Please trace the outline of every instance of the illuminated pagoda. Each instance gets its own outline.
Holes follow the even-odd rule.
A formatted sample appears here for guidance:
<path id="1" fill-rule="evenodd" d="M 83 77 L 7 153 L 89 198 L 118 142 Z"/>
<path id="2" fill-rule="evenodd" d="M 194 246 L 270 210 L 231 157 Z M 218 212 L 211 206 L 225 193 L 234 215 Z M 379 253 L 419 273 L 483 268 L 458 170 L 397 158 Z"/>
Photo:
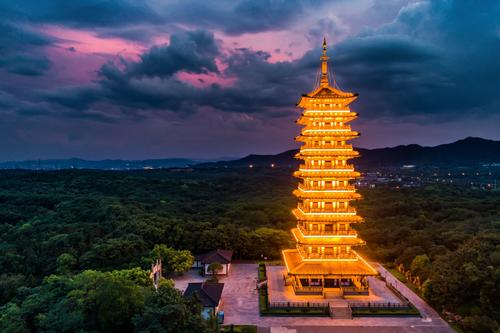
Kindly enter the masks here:
<path id="1" fill-rule="evenodd" d="M 296 242 L 296 249 L 283 250 L 283 255 L 287 270 L 286 282 L 292 284 L 296 294 L 321 294 L 327 296 L 329 292 L 335 295 L 369 294 L 367 277 L 379 274 L 371 266 L 354 251 L 353 247 L 365 244 L 351 225 L 364 221 L 349 203 L 361 197 L 351 182 L 360 175 L 348 161 L 360 155 L 346 142 L 359 136 L 358 132 L 352 131 L 349 123 L 357 117 L 357 113 L 351 111 L 349 105 L 357 98 L 357 94 L 340 90 L 329 76 L 328 65 L 329 58 L 326 54 L 326 40 L 324 40 L 321 61 L 321 75 L 314 91 L 301 97 L 297 105 L 304 110 L 297 123 L 304 126 L 296 140 L 304 143 L 295 157 L 304 161 L 293 175 L 302 180 L 293 194 L 299 199 L 298 207 L 292 211 L 298 222 L 292 233 Z"/>

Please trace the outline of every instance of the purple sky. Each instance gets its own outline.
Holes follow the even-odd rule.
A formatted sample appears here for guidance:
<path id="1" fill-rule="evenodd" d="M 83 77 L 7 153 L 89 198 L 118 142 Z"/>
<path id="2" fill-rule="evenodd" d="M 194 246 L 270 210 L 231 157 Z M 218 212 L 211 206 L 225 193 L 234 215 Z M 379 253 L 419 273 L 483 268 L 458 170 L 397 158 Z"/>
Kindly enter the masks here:
<path id="1" fill-rule="evenodd" d="M 351 107 L 361 115 L 352 125 L 363 134 L 354 145 L 371 148 L 413 143 L 434 145 L 474 136 L 500 140 L 500 1 L 447 0 L 421 1 L 377 0 L 309 1 L 261 0 L 180 1 L 24 0 L 0 1 L 0 160 L 78 157 L 90 159 L 119 158 L 135 159 L 171 157 L 210 158 L 226 156 L 242 156 L 252 153 L 277 153 L 297 146 L 292 139 L 300 130 L 294 122 L 300 112 L 294 105 L 302 93 L 311 92 L 316 77 L 323 36 L 327 36 L 332 69 L 342 90 L 358 92 L 361 96 Z"/>

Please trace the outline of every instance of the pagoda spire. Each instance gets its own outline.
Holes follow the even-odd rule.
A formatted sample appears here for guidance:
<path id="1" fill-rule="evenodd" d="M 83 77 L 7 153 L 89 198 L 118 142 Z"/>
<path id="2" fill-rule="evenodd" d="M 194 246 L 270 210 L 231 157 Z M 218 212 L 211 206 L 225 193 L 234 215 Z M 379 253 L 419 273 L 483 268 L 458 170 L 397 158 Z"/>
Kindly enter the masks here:
<path id="1" fill-rule="evenodd" d="M 320 59 L 322 61 L 321 68 L 321 73 L 320 86 L 327 86 L 329 85 L 328 74 L 328 62 L 329 58 L 327 55 L 327 49 L 326 36 L 323 41 L 323 53 Z"/>

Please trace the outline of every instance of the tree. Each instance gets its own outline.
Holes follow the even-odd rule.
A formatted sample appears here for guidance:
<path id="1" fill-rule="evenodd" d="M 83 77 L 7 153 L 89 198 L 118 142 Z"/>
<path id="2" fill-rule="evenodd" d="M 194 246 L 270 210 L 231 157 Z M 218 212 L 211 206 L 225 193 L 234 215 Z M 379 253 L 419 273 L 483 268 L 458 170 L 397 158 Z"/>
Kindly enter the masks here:
<path id="1" fill-rule="evenodd" d="M 177 289 L 173 288 L 172 284 L 162 280 L 157 291 L 149 294 L 145 301 L 144 310 L 133 317 L 134 326 L 136 332 L 145 333 L 182 333 L 195 332 L 206 333 L 210 332 L 207 328 L 207 323 L 201 316 L 202 309 L 200 304 L 191 300 L 185 299 Z"/>
<path id="2" fill-rule="evenodd" d="M 24 319 L 22 318 L 22 314 L 21 310 L 17 304 L 13 303 L 8 303 L 0 308 L 0 331 L 4 333 L 26 333 L 30 332 L 26 326 Z"/>
<path id="3" fill-rule="evenodd" d="M 410 270 L 413 276 L 418 276 L 422 282 L 426 281 L 431 273 L 432 267 L 431 261 L 427 255 L 423 254 L 424 255 L 417 255 L 413 260 L 410 267 Z"/>
<path id="4" fill-rule="evenodd" d="M 95 301 L 97 318 L 100 328 L 104 331 L 117 332 L 132 331 L 132 324 L 130 318 L 139 310 L 144 306 L 144 291 L 138 286 L 121 274 L 115 274 L 111 273 L 105 275 L 101 278 L 95 291 Z"/>
<path id="5" fill-rule="evenodd" d="M 162 268 L 165 273 L 174 274 L 180 274 L 185 272 L 189 270 L 192 266 L 194 262 L 194 258 L 189 250 L 180 250 L 178 251 L 164 244 L 156 244 L 150 254 L 151 259 L 154 261 L 159 258 L 162 260 Z"/>
<path id="6" fill-rule="evenodd" d="M 223 270 L 223 265 L 218 262 L 214 262 L 208 265 L 207 270 L 211 275 L 216 275 Z"/>
<path id="7" fill-rule="evenodd" d="M 181 250 L 175 252 L 173 256 L 169 258 L 167 262 L 168 266 L 167 267 L 173 272 L 177 274 L 181 274 L 188 271 L 192 266 L 194 262 L 194 257 L 189 250 Z"/>
<path id="8" fill-rule="evenodd" d="M 57 259 L 57 272 L 61 274 L 68 273 L 73 269 L 74 269 L 77 263 L 77 261 L 75 257 L 71 254 L 67 253 L 62 253 Z"/>

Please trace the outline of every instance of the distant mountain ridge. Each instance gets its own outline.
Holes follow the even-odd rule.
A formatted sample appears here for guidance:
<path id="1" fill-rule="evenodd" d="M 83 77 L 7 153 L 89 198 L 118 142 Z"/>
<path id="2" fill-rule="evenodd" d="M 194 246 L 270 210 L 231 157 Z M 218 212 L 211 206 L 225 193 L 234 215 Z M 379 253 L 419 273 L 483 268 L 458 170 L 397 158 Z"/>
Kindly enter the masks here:
<path id="1" fill-rule="evenodd" d="M 469 137 L 449 144 L 444 144 L 432 147 L 422 146 L 416 144 L 395 146 L 397 147 L 370 149 L 356 148 L 360 153 L 361 157 L 354 159 L 355 165 L 362 168 L 381 167 L 400 167 L 404 165 L 429 166 L 462 166 L 483 164 L 500 163 L 500 141 L 491 140 L 473 137 Z M 252 154 L 240 159 L 229 161 L 221 161 L 210 163 L 205 163 L 197 165 L 196 167 L 225 167 L 232 168 L 253 166 L 256 167 L 270 166 L 272 164 L 282 167 L 296 167 L 300 163 L 294 157 L 298 150 L 289 150 L 276 155 L 256 155 Z"/>
<path id="2" fill-rule="evenodd" d="M 404 165 L 431 166 L 462 166 L 482 164 L 500 163 L 500 141 L 470 137 L 451 143 L 431 147 L 421 146 L 416 144 L 395 146 L 397 147 L 372 149 L 356 148 L 362 156 L 355 159 L 355 165 L 362 168 L 391 167 L 400 167 Z M 40 169 L 44 170 L 75 169 L 128 170 L 193 167 L 198 168 L 238 168 L 251 166 L 258 167 L 269 167 L 272 163 L 278 167 L 297 167 L 299 161 L 293 158 L 298 150 L 289 150 L 275 155 L 260 155 L 252 154 L 239 159 L 220 161 L 213 161 L 179 158 L 133 160 L 108 159 L 94 161 L 76 158 L 0 162 L 0 169 Z"/>
<path id="3" fill-rule="evenodd" d="M 71 158 L 69 159 L 58 159 L 36 160 L 18 161 L 0 162 L 0 169 L 35 169 L 48 170 L 71 169 L 91 169 L 114 170 L 132 170 L 154 168 L 183 168 L 205 161 L 201 160 L 185 159 L 181 158 L 159 159 L 133 160 L 108 159 L 95 161 L 76 158 Z"/>

